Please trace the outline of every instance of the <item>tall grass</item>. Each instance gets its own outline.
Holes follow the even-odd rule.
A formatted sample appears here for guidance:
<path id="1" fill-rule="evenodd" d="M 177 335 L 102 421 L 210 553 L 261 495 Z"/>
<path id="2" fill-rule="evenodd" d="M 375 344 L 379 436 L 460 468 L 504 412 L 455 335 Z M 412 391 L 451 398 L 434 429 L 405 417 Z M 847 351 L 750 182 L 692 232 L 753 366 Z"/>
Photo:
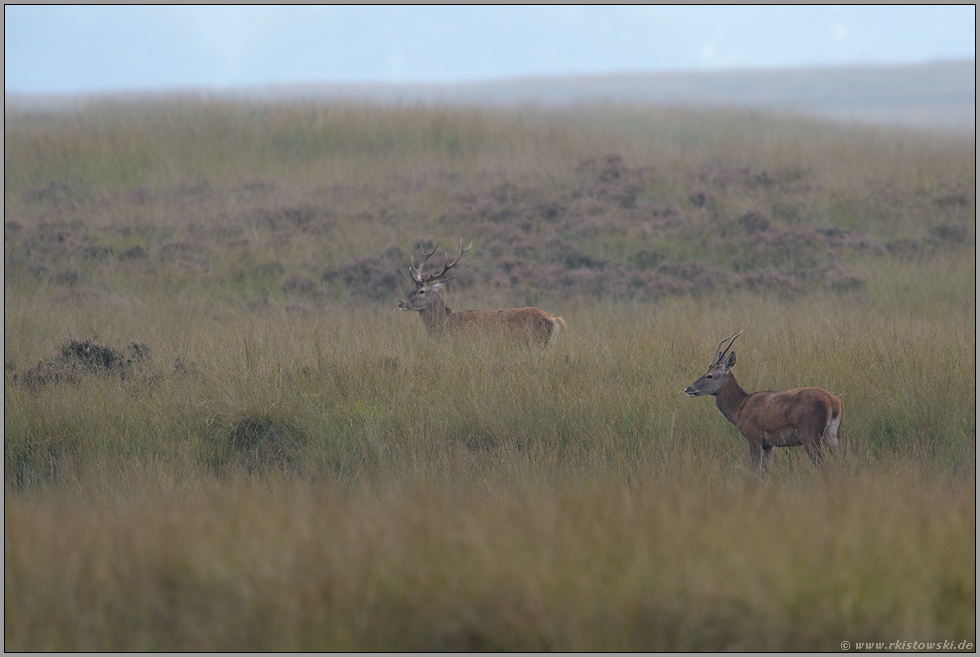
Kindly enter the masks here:
<path id="1" fill-rule="evenodd" d="M 763 486 L 749 480 L 721 482 L 700 461 L 688 459 L 670 476 L 631 483 L 566 475 L 560 481 L 460 478 L 426 469 L 423 479 L 411 464 L 387 486 L 312 484 L 277 478 L 237 479 L 220 484 L 204 481 L 178 493 L 136 496 L 93 504 L 49 494 L 5 504 L 7 649 L 388 650 L 565 650 L 838 649 L 842 641 L 973 641 L 975 500 L 972 483 L 885 464 L 824 477 L 800 477 Z"/>
<path id="2" fill-rule="evenodd" d="M 758 114 L 602 107 L 520 112 L 173 101 L 141 106 L 110 104 L 39 116 L 8 111 L 5 117 L 4 437 L 6 650 L 760 650 L 836 650 L 843 641 L 975 641 L 975 173 L 972 142 L 922 133 L 846 128 Z M 844 454 L 819 471 L 796 449 L 779 449 L 766 482 L 753 474 L 745 442 L 708 399 L 687 399 L 681 391 L 704 371 L 719 339 L 739 329 L 737 377 L 747 390 L 820 385 L 844 400 Z M 433 339 L 416 316 L 395 307 L 413 245 L 456 239 L 462 232 L 480 242 L 445 293 L 453 309 L 534 304 L 565 318 L 569 329 L 544 350 L 475 338 Z"/>
<path id="3" fill-rule="evenodd" d="M 562 312 L 576 320 L 560 341 L 544 353 L 479 341 L 436 342 L 425 335 L 417 318 L 389 309 L 350 310 L 326 323 L 320 316 L 293 317 L 279 313 L 224 313 L 187 320 L 179 334 L 155 335 L 152 327 L 188 317 L 176 306 L 141 312 L 137 324 L 97 324 L 103 336 L 154 335 L 152 361 L 123 379 L 110 374 L 92 376 L 82 385 L 10 385 L 5 396 L 7 478 L 22 476 L 10 455 L 37 442 L 95 441 L 78 447 L 78 467 L 139 455 L 204 468 L 212 441 L 221 441 L 249 418 L 265 418 L 293 427 L 306 471 L 327 468 L 330 473 L 396 468 L 408 458 L 439 459 L 444 448 L 491 454 L 551 448 L 560 458 L 598 472 L 669 469 L 680 445 L 694 445 L 700 450 L 723 449 L 733 466 L 745 461 L 745 446 L 710 403 L 685 399 L 680 391 L 704 371 L 719 335 L 744 328 L 737 376 L 747 389 L 776 389 L 816 383 L 835 392 L 845 403 L 846 430 L 855 453 L 869 459 L 883 451 L 913 456 L 923 450 L 952 471 L 972 468 L 974 325 L 966 312 L 928 319 L 884 315 L 835 299 L 811 299 L 799 304 L 746 298 L 725 301 L 673 303 L 657 308 L 616 305 Z M 12 323 L 27 309 L 7 308 Z M 40 353 L 54 337 L 32 347 Z"/>
<path id="4" fill-rule="evenodd" d="M 975 136 L 834 125 L 755 112 L 597 106 L 551 111 L 528 109 L 518 112 L 284 103 L 251 104 L 222 101 L 177 100 L 148 104 L 102 102 L 78 111 L 42 114 L 6 110 L 5 114 L 5 209 L 16 208 L 25 190 L 37 192 L 51 181 L 69 186 L 81 198 L 117 193 L 136 187 L 159 191 L 205 179 L 218 185 L 265 177 L 304 193 L 337 185 L 381 185 L 401 202 L 426 198 L 392 182 L 450 172 L 454 190 L 467 189 L 486 175 L 512 180 L 569 182 L 578 161 L 612 151 L 664 174 L 661 183 L 675 190 L 693 171 L 705 165 L 750 166 L 758 171 L 809 173 L 821 189 L 822 211 L 845 214 L 856 229 L 872 224 L 880 230 L 908 230 L 913 222 L 929 221 L 901 204 L 946 189 L 974 190 Z"/>

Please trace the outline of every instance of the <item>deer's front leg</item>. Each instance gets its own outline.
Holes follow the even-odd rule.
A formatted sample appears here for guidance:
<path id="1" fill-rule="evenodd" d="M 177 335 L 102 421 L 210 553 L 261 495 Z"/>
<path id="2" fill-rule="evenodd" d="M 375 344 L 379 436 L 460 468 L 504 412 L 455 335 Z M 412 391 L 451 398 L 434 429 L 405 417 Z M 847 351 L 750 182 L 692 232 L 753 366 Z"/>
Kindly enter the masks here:
<path id="1" fill-rule="evenodd" d="M 746 437 L 749 447 L 752 460 L 755 468 L 761 475 L 765 475 L 768 470 L 768 462 L 763 459 L 762 443 L 754 441 L 747 437 Z"/>

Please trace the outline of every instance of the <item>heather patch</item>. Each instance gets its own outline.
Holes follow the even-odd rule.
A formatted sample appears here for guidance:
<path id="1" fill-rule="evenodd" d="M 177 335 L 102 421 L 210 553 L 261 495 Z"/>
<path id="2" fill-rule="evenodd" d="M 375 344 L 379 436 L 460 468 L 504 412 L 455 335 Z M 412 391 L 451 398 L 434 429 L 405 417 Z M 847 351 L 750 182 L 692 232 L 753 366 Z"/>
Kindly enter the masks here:
<path id="1" fill-rule="evenodd" d="M 97 375 L 115 375 L 125 379 L 136 368 L 149 362 L 150 349 L 144 344 L 132 342 L 125 352 L 97 343 L 93 337 L 85 340 L 70 339 L 62 346 L 58 355 L 48 360 L 39 362 L 25 371 L 20 379 L 26 385 L 33 387 L 59 383 L 77 383 L 86 376 Z"/>
<path id="2" fill-rule="evenodd" d="M 353 296 L 379 300 L 392 299 L 407 283 L 406 277 L 400 273 L 407 270 L 409 255 L 397 246 L 390 246 L 384 253 L 371 257 L 353 258 L 344 264 L 326 269 L 321 276 L 321 281 L 325 283 L 338 283 L 348 293 Z M 297 282 L 296 286 L 301 286 L 303 282 Z"/>

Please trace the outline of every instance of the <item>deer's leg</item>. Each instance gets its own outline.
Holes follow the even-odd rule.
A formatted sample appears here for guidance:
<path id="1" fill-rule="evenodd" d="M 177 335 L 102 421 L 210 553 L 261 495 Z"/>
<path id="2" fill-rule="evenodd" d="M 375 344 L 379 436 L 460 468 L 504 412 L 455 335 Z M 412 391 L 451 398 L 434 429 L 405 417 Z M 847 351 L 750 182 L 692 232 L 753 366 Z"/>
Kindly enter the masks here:
<path id="1" fill-rule="evenodd" d="M 762 452 L 763 452 L 761 442 L 757 442 L 747 439 L 749 445 L 751 457 L 756 470 L 760 475 L 765 476 L 768 471 L 768 463 L 764 461 Z"/>
<path id="2" fill-rule="evenodd" d="M 812 463 L 817 466 L 822 466 L 823 460 L 823 455 L 821 447 L 820 436 L 810 437 L 802 442 L 806 452 Z"/>
<path id="3" fill-rule="evenodd" d="M 773 451 L 773 446 L 765 443 L 762 447 L 762 452 L 761 469 L 764 474 L 769 474 Z"/>

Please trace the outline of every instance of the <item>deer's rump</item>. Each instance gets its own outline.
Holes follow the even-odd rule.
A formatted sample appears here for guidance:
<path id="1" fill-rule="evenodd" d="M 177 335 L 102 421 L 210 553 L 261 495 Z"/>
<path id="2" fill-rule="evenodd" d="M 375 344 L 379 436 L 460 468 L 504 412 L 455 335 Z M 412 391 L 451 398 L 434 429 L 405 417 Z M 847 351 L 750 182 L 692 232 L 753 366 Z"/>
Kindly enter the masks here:
<path id="1" fill-rule="evenodd" d="M 839 427 L 842 410 L 841 400 L 821 388 L 809 387 L 780 391 L 758 391 L 749 396 L 740 410 L 737 426 L 741 429 L 745 427 L 751 434 L 755 430 L 763 432 L 774 446 L 790 446 L 804 444 L 808 439 L 817 441 L 825 435 L 832 422 L 836 421 Z"/>

